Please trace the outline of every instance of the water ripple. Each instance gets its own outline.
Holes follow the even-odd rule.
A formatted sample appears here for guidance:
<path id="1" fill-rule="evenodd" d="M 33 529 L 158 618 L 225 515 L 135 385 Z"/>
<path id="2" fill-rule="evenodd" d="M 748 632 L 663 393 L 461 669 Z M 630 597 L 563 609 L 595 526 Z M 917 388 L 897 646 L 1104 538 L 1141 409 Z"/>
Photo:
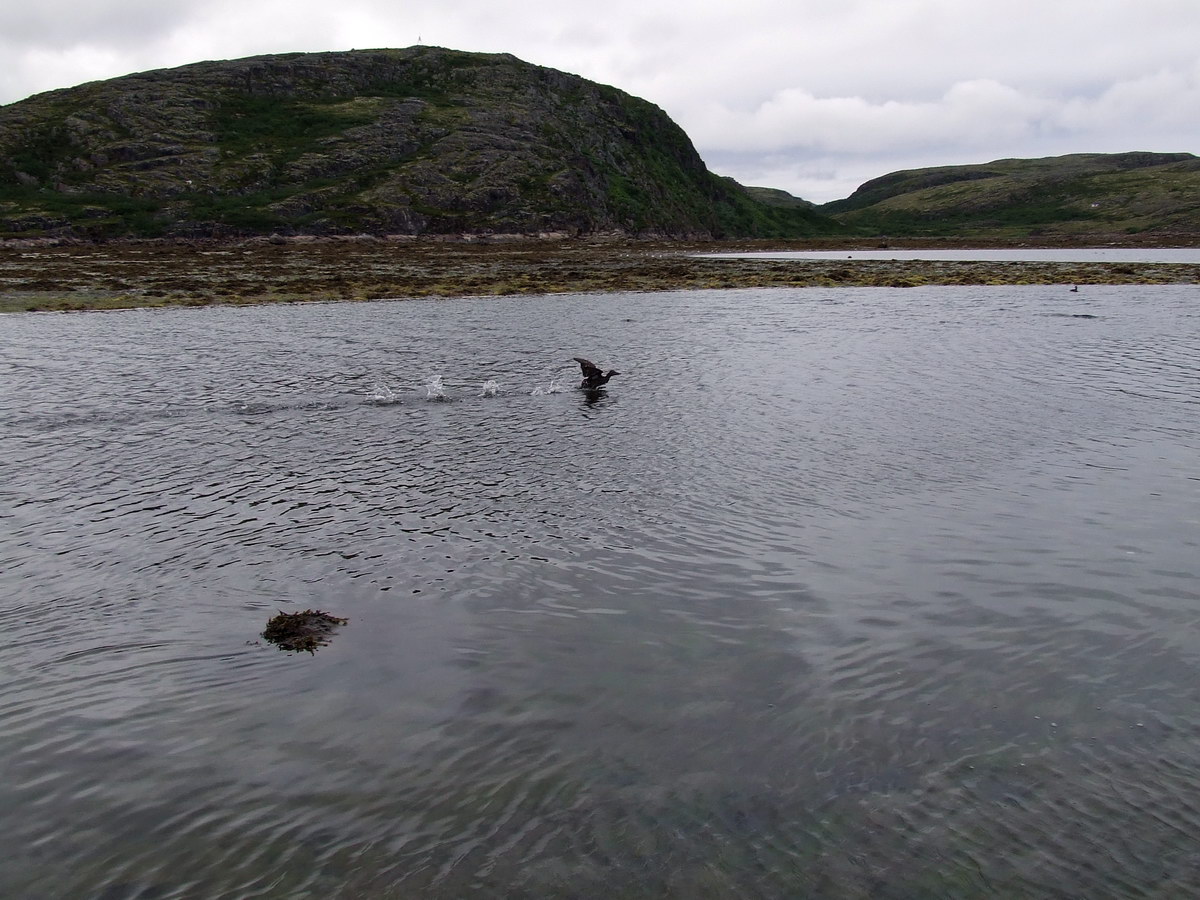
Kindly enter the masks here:
<path id="1" fill-rule="evenodd" d="M 1187 896 L 1199 890 L 1192 839 L 1199 815 L 1193 673 L 1200 654 L 1195 406 L 1200 380 L 1190 288 L 1095 288 L 1084 303 L 1041 288 L 783 290 L 6 317 L 7 361 L 0 371 L 0 512 L 2 809 L 4 896 L 192 897 L 533 896 Z M 322 607 L 351 620 L 315 656 L 282 654 L 259 637 L 273 614 Z M 579 353 L 624 373 L 596 396 L 574 390 Z"/>

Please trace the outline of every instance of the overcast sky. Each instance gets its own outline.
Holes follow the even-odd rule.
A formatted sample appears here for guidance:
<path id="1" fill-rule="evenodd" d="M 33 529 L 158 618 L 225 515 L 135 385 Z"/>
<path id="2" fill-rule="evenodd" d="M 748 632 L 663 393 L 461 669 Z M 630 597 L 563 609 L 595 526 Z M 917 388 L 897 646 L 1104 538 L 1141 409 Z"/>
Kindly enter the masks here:
<path id="1" fill-rule="evenodd" d="M 905 168 L 1084 152 L 1139 150 L 1200 152 L 1200 0 L 691 0 L 608 0 L 588 3 L 561 0 L 0 0 L 0 104 L 42 91 L 148 69 L 275 52 L 409 46 L 419 43 L 476 51 L 503 52 L 621 88 L 658 104 L 688 132 L 710 169 L 748 184 L 778 187 L 817 202 L 843 197 L 868 178 Z"/>

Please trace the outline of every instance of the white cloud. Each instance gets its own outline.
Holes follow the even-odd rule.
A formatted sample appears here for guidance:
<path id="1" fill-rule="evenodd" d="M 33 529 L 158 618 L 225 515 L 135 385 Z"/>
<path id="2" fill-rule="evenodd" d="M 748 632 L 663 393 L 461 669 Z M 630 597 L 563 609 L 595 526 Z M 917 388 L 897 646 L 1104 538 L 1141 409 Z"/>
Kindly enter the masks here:
<path id="1" fill-rule="evenodd" d="M 1062 127 L 1082 132 L 1117 130 L 1133 133 L 1146 130 L 1156 131 L 1195 128 L 1200 112 L 1200 64 L 1189 72 L 1171 71 L 1163 69 L 1130 80 L 1113 83 L 1097 98 L 1072 98 L 1064 104 L 1059 118 Z"/>
<path id="2" fill-rule="evenodd" d="M 72 0 L 38 0 L 38 2 L 10 2 L 0 9 L 0 31 L 5 43 L 13 47 L 31 49 L 61 49 L 84 44 L 128 48 L 143 42 L 147 36 L 171 30 L 190 17 L 188 5 L 165 3 L 154 0 L 120 0 L 116 2 L 79 3 Z"/>
<path id="3" fill-rule="evenodd" d="M 809 92 L 794 88 L 781 91 L 755 109 L 745 110 L 711 107 L 692 112 L 687 118 L 695 120 L 691 132 L 695 140 L 718 151 L 757 149 L 776 152 L 794 148 L 808 152 L 863 154 L 888 148 L 894 152 L 906 152 L 915 148 L 944 146 L 948 140 L 963 146 L 993 145 L 1031 136 L 1047 108 L 1046 100 L 1026 95 L 989 79 L 955 83 L 936 101 L 887 100 L 876 104 L 861 97 L 815 97 Z"/>

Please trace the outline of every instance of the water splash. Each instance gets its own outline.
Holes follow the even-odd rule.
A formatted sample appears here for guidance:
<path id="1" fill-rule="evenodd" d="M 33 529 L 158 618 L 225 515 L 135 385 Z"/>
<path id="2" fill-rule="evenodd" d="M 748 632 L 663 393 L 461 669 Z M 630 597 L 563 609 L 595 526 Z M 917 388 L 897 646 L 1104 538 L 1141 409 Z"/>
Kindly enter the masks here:
<path id="1" fill-rule="evenodd" d="M 368 394 L 366 402 L 378 405 L 388 405 L 395 404 L 400 402 L 400 397 L 386 384 L 379 383 L 373 386 L 372 391 Z"/>
<path id="2" fill-rule="evenodd" d="M 491 397 L 496 396 L 499 390 L 500 386 L 495 380 L 486 380 L 481 387 L 481 396 L 486 397 Z"/>
<path id="3" fill-rule="evenodd" d="M 427 400 L 432 401 L 444 401 L 448 399 L 445 393 L 442 376 L 440 374 L 432 376 L 426 386 L 427 392 Z"/>
<path id="4" fill-rule="evenodd" d="M 563 376 L 559 375 L 551 378 L 550 382 L 545 386 L 541 386 L 535 387 L 531 394 L 533 396 L 539 396 L 555 394 L 562 392 L 562 380 Z"/>

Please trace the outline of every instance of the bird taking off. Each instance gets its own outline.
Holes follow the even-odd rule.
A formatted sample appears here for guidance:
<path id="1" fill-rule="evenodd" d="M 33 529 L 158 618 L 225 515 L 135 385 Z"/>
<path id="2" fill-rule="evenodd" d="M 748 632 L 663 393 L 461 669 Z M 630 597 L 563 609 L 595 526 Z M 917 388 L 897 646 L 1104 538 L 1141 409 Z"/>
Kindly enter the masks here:
<path id="1" fill-rule="evenodd" d="M 606 384 L 612 376 L 621 374 L 611 368 L 607 373 L 603 373 L 595 364 L 585 358 L 575 357 L 575 361 L 580 364 L 582 372 L 582 381 L 580 387 L 587 389 L 596 389 Z"/>

